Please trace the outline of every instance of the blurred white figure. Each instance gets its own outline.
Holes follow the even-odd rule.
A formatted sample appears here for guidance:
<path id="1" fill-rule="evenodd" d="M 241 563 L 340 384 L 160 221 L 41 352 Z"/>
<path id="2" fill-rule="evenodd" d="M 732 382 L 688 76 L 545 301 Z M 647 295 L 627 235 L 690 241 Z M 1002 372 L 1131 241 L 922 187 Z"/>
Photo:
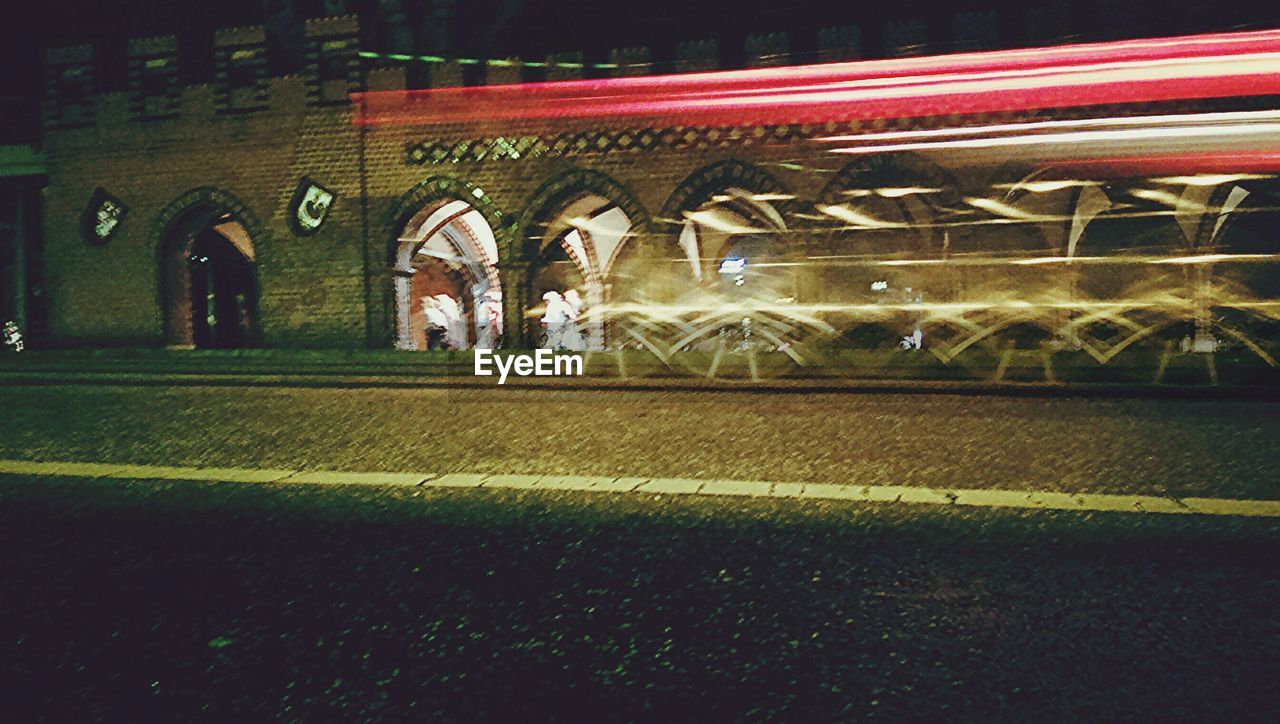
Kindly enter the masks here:
<path id="1" fill-rule="evenodd" d="M 564 349 L 568 351 L 584 351 L 586 347 L 586 340 L 581 330 L 579 321 L 584 303 L 576 289 L 570 289 L 565 292 L 563 299 L 567 309 L 567 316 L 561 340 Z"/>
<path id="2" fill-rule="evenodd" d="M 503 328 L 501 292 L 497 289 L 489 289 L 485 293 L 477 314 L 478 332 L 477 349 L 495 349 L 501 337 Z"/>
<path id="3" fill-rule="evenodd" d="M 437 299 L 430 296 L 426 296 L 421 299 L 422 312 L 425 319 L 426 339 L 426 350 L 433 350 L 440 349 L 445 346 L 448 326 L 448 319 L 445 313 L 441 308 Z"/>
<path id="4" fill-rule="evenodd" d="M 542 296 L 545 303 L 545 312 L 541 320 L 546 333 L 545 347 L 555 350 L 563 349 L 563 338 L 566 327 L 569 320 L 570 308 L 558 292 L 548 291 Z"/>
<path id="5" fill-rule="evenodd" d="M 3 329 L 3 338 L 4 344 L 15 352 L 21 352 L 25 349 L 22 337 L 17 325 L 14 321 L 10 320 L 5 323 Z"/>
<path id="6" fill-rule="evenodd" d="M 446 324 L 445 342 L 448 349 L 458 349 L 466 346 L 467 338 L 465 323 L 460 306 L 452 296 L 443 293 L 435 296 L 439 307 L 445 316 Z"/>
<path id="7" fill-rule="evenodd" d="M 914 330 L 913 334 L 903 337 L 901 344 L 904 350 L 917 350 L 922 349 L 922 330 L 917 326 Z"/>

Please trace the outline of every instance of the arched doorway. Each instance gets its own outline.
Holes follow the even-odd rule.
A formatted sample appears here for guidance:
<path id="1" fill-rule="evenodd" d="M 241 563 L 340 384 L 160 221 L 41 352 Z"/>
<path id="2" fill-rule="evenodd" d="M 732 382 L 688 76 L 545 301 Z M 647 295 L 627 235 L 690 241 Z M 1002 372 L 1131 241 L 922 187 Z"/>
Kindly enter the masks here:
<path id="1" fill-rule="evenodd" d="M 582 349 L 603 350 L 607 342 L 606 317 L 598 311 L 612 299 L 611 276 L 618 258 L 634 233 L 635 221 L 623 208 L 608 198 L 589 192 L 582 192 L 570 200 L 551 218 L 538 225 L 537 251 L 529 282 L 532 300 L 539 300 L 552 291 L 568 300 L 578 322 Z"/>
<path id="2" fill-rule="evenodd" d="M 964 279 L 948 264 L 953 253 L 975 237 L 961 222 L 969 216 L 959 212 L 963 195 L 958 179 L 932 160 L 909 153 L 861 156 L 842 167 L 820 193 L 815 204 L 815 247 L 830 260 L 812 265 L 809 271 L 810 285 L 832 311 L 822 316 L 841 331 L 831 344 L 834 351 L 923 350 L 955 343 L 951 325 L 964 324 L 936 303 L 953 298 Z"/>
<path id="3" fill-rule="evenodd" d="M 1202 219 L 1198 253 L 1215 255 L 1219 262 L 1198 265 L 1201 296 L 1204 305 L 1210 308 L 1210 319 L 1229 345 L 1238 343 L 1257 352 L 1270 348 L 1269 358 L 1274 359 L 1280 334 L 1280 315 L 1274 306 L 1280 299 L 1280 188 L 1280 178 L 1273 176 L 1251 177 L 1240 175 L 1240 179 L 1226 182 L 1215 188 L 1206 205 L 1207 212 Z"/>
<path id="4" fill-rule="evenodd" d="M 637 256 L 637 249 L 652 221 L 630 190 L 603 172 L 575 167 L 544 182 L 529 199 L 514 230 L 521 259 L 530 265 L 521 290 L 533 307 L 525 329 L 525 340 L 576 350 L 600 350 L 616 347 L 619 341 L 616 304 L 632 279 L 619 279 L 623 260 Z M 543 318 L 568 316 L 558 335 L 543 329 Z M 554 294 L 561 299 L 548 303 L 545 298 Z M 554 302 L 560 313 L 547 308 Z M 643 264 L 646 275 L 654 270 Z"/>
<path id="5" fill-rule="evenodd" d="M 237 348 L 251 346 L 256 338 L 258 293 L 255 267 L 256 253 L 249 232 L 237 217 L 219 204 L 201 203 L 183 212 L 171 223 L 162 240 L 160 265 L 165 344 L 181 348 Z"/>
<path id="6" fill-rule="evenodd" d="M 796 300 L 795 267 L 787 263 L 787 224 L 775 203 L 792 197 L 772 191 L 754 191 L 731 184 L 715 190 L 701 205 L 681 211 L 682 222 L 677 239 L 691 283 L 676 299 L 676 304 L 698 310 L 686 323 L 692 331 L 676 339 L 672 351 L 696 349 L 729 352 L 779 351 L 790 347 L 794 330 L 780 310 Z"/>
<path id="7" fill-rule="evenodd" d="M 459 198 L 437 198 L 429 202 L 405 222 L 398 236 L 393 264 L 396 323 L 396 348 L 408 350 L 440 350 L 496 347 L 503 331 L 501 288 L 498 275 L 498 249 L 494 231 L 483 213 L 469 202 Z"/>

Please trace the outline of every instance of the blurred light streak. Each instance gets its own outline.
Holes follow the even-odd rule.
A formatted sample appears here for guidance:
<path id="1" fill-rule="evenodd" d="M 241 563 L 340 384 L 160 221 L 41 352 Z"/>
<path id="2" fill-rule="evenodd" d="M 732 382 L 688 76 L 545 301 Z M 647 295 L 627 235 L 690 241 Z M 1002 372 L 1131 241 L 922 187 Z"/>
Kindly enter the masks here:
<path id="1" fill-rule="evenodd" d="M 1246 172 L 1273 173 L 1280 170 L 1280 140 L 1265 139 L 1266 145 L 1260 149 L 1237 151 L 1194 151 L 1187 149 L 1155 155 L 1124 154 L 1097 158 L 1056 159 L 1046 172 L 1050 175 L 1067 174 L 1076 177 L 1083 175 L 1122 178 L 1199 174 L 1238 173 Z"/>
<path id="2" fill-rule="evenodd" d="M 732 234 L 768 233 L 774 229 L 752 227 L 739 224 L 724 218 L 723 214 L 712 211 L 685 211 L 684 215 L 687 220 L 710 228 Z"/>
<path id="3" fill-rule="evenodd" d="M 793 200 L 797 198 L 794 194 L 774 193 L 756 193 L 754 194 L 717 194 L 712 196 L 710 200 L 719 203 L 724 203 L 745 198 L 750 200 L 764 202 Z"/>
<path id="4" fill-rule="evenodd" d="M 1075 217 L 1071 214 L 1033 214 L 1022 212 L 1025 217 L 1013 218 L 1004 216 L 910 223 L 886 221 L 857 212 L 845 206 L 830 206 L 818 205 L 818 209 L 824 211 L 825 215 L 794 213 L 790 217 L 814 221 L 829 221 L 834 218 L 844 221 L 849 225 L 823 228 L 824 232 L 851 231 L 863 231 L 871 229 L 944 229 L 971 228 L 993 225 L 999 226 L 1008 225 L 1070 221 Z M 813 233 L 813 228 L 794 228 L 790 229 L 772 228 L 766 229 L 729 224 L 722 224 L 733 230 L 726 233 L 765 233 L 771 235 L 795 235 L 802 236 Z M 1180 213 L 1174 209 L 1164 210 L 1118 211 L 1119 207 L 1112 207 L 1107 218 L 1124 219 L 1173 217 Z M 632 239 L 668 239 L 666 234 L 637 231 L 629 234 Z M 702 223 L 699 219 L 689 218 L 677 219 L 658 217 L 653 221 L 678 225 L 691 221 Z M 1280 211 L 1280 206 L 1259 206 L 1250 207 L 1254 212 L 1271 212 Z M 543 237 L 535 235 L 526 237 L 532 241 Z M 589 231 L 591 227 L 576 225 Z M 1010 209 L 1018 207 L 1002 204 Z"/>
<path id="5" fill-rule="evenodd" d="M 856 146 L 830 149 L 830 153 L 860 155 L 912 150 L 941 150 L 974 149 L 1060 144 L 1093 144 L 1110 141 L 1138 143 L 1147 141 L 1170 139 L 1213 138 L 1254 135 L 1271 145 L 1276 145 L 1275 136 L 1280 130 L 1280 123 L 1256 123 L 1165 128 L 1161 127 L 1136 129 L 1081 131 L 1065 133 L 1051 133 L 1023 136 L 1009 136 L 917 143 Z M 1280 65 L 1275 71 L 1280 79 Z"/>
<path id="6" fill-rule="evenodd" d="M 728 125 L 814 122 L 828 120 L 964 114 L 1106 104 L 1268 95 L 1280 93 L 1280 31 L 1247 32 L 918 58 L 702 73 L 422 90 L 354 93 L 355 123 L 416 125 L 501 124 L 514 120 L 621 119 L 668 119 L 683 125 Z"/>
<path id="7" fill-rule="evenodd" d="M 1077 180 L 1050 180 L 1046 181 L 1034 181 L 1022 183 L 995 184 L 994 188 L 1013 190 L 1021 189 L 1033 193 L 1046 193 L 1076 187 L 1097 185 L 1097 181 Z"/>
<path id="8" fill-rule="evenodd" d="M 1056 256 L 1052 257 L 1038 257 L 1034 258 L 1010 260 L 1008 263 L 1019 265 L 1032 265 L 1062 263 L 1104 261 L 1107 257 L 1083 257 L 1061 256 Z"/>
<path id="9" fill-rule="evenodd" d="M 1238 111 L 1155 115 L 1023 122 L 918 130 L 882 132 L 821 137 L 813 140 L 829 142 L 893 141 L 922 140 L 955 136 L 1008 135 L 1031 135 L 1033 131 L 1082 129 L 1118 127 L 1161 127 L 1181 125 L 1200 125 L 1227 122 L 1259 122 L 1280 120 L 1280 111 Z"/>
<path id="10" fill-rule="evenodd" d="M 1203 254 L 1150 260 L 1149 263 L 1158 264 L 1201 264 L 1221 262 L 1250 261 L 1258 261 L 1280 259 L 1280 254 Z"/>
<path id="11" fill-rule="evenodd" d="M 911 228 L 910 224 L 882 220 L 854 210 L 842 205 L 817 205 L 819 210 L 835 218 L 862 228 L 885 229 L 900 229 Z"/>
<path id="12" fill-rule="evenodd" d="M 1188 200 L 1167 191 L 1147 189 L 1131 189 L 1128 194 L 1138 198 L 1163 204 L 1181 211 L 1196 213 L 1202 213 L 1210 210 L 1205 204 Z"/>
<path id="13" fill-rule="evenodd" d="M 973 197 L 965 197 L 965 202 L 976 207 L 1005 217 L 1027 221 L 1045 221 L 1053 219 L 1044 215 L 1027 212 L 1004 203 L 989 199 Z"/>
<path id="14" fill-rule="evenodd" d="M 913 187 L 889 187 L 873 189 L 875 194 L 886 198 L 898 198 L 911 195 L 919 195 L 939 193 L 943 190 L 939 188 Z"/>
<path id="15" fill-rule="evenodd" d="M 1215 186 L 1227 183 L 1251 180 L 1261 180 L 1271 178 L 1267 175 L 1255 174 L 1200 174 L 1202 175 L 1159 177 L 1150 180 L 1157 183 L 1178 185 L 1182 184 L 1192 186 Z"/>
<path id="16" fill-rule="evenodd" d="M 879 266 L 900 267 L 944 265 L 949 266 L 986 266 L 1009 265 L 1027 266 L 1061 264 L 1099 264 L 1113 266 L 1127 266 L 1143 264 L 1167 264 L 1280 262 L 1280 254 L 1234 254 L 1226 253 L 1183 256 L 1169 256 L 1149 254 L 1131 254 L 1107 256 L 990 256 L 979 252 L 940 258 L 888 258 L 872 255 L 828 255 L 807 257 L 801 260 L 785 261 L 753 262 L 752 268 L 774 267 L 831 266 Z M 686 258 L 667 257 L 650 260 L 652 263 L 687 264 L 690 260 Z M 723 259 L 711 257 L 701 257 L 695 260 L 701 264 L 719 264 Z M 571 260 L 553 263 L 572 264 Z"/>

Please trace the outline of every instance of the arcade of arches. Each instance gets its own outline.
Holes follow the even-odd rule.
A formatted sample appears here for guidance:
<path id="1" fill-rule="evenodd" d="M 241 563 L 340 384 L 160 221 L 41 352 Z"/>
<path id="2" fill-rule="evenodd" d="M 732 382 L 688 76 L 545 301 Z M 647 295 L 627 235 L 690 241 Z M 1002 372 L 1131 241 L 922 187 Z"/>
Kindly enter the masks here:
<path id="1" fill-rule="evenodd" d="M 1184 184 L 1147 178 L 1067 178 L 991 169 L 985 178 L 958 180 L 916 157 L 902 163 L 852 164 L 808 204 L 762 173 L 737 174 L 689 192 L 661 217 L 642 224 L 617 195 L 588 189 L 563 193 L 536 209 L 521 241 L 521 296 L 526 302 L 518 344 L 589 350 L 645 348 L 664 358 L 681 351 L 783 352 L 799 360 L 801 349 L 906 347 L 956 355 L 973 344 L 1050 344 L 1094 350 L 1126 346 L 1143 338 L 1188 340 L 1203 333 L 1206 288 L 1248 300 L 1276 292 L 1255 268 L 1221 263 L 1214 269 L 1194 269 L 1179 261 L 1190 254 L 1275 255 L 1280 249 L 1263 229 L 1275 217 L 1274 186 L 1245 179 L 1209 186 L 1193 178 Z M 495 343 L 503 333 L 503 283 L 500 269 L 506 250 L 481 212 L 462 199 L 431 203 L 402 229 L 396 267 L 397 345 L 404 349 L 464 348 Z M 1269 323 L 1249 309 L 1233 334 Z M 573 329 L 565 334 L 553 329 L 566 314 Z"/>
<path id="2" fill-rule="evenodd" d="M 463 193 L 431 199 L 407 216 L 396 233 L 391 268 L 395 347 L 405 350 L 438 350 L 546 345 L 571 350 L 645 349 L 665 359 L 678 352 L 783 353 L 797 360 L 814 352 L 875 348 L 930 349 L 946 359 L 976 346 L 1047 345 L 1086 351 L 1098 359 L 1143 340 L 1166 340 L 1190 349 L 1271 335 L 1278 323 L 1266 304 L 1280 293 L 1271 261 L 1279 254 L 1280 186 L 1273 177 L 1249 175 L 1175 178 L 1071 176 L 1043 168 L 1014 173 L 1005 168 L 970 169 L 959 179 L 918 157 L 849 163 L 812 201 L 799 198 L 762 172 L 732 174 L 675 191 L 662 214 L 651 218 L 614 186 L 561 189 L 531 206 L 519 225 L 501 220 L 488 201 Z M 160 251 L 165 341 L 172 346 L 224 348 L 254 344 L 258 301 L 254 241 L 240 218 L 215 204 L 193 206 L 170 224 Z"/>

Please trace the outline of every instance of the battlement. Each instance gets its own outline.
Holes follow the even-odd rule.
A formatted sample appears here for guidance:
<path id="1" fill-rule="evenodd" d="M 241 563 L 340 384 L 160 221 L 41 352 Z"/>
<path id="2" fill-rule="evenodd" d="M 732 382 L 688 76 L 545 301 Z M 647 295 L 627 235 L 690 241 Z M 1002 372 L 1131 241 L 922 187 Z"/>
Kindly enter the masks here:
<path id="1" fill-rule="evenodd" d="M 306 19 L 302 35 L 303 66 L 297 75 L 271 77 L 268 71 L 268 31 L 261 25 L 219 29 L 213 34 L 213 83 L 183 86 L 181 82 L 179 40 L 175 35 L 138 38 L 127 40 L 128 83 L 126 92 L 99 92 L 94 47 L 87 45 L 47 48 L 43 115 L 46 132 L 179 120 L 192 116 L 201 121 L 277 113 L 301 114 L 311 109 L 347 106 L 352 92 L 455 87 L 466 85 L 498 85 L 531 81 L 644 75 L 658 69 L 649 47 L 615 48 L 603 62 L 588 62 L 585 52 L 557 52 L 540 59 L 475 59 L 369 52 L 361 47 L 360 21 L 355 15 Z M 724 66 L 716 40 L 677 42 L 674 55 L 661 67 L 678 72 L 710 71 Z M 790 61 L 788 35 L 782 32 L 746 37 L 741 58 L 749 68 L 785 64 Z M 830 60 L 858 58 L 858 27 L 824 29 L 818 33 L 817 59 Z"/>

